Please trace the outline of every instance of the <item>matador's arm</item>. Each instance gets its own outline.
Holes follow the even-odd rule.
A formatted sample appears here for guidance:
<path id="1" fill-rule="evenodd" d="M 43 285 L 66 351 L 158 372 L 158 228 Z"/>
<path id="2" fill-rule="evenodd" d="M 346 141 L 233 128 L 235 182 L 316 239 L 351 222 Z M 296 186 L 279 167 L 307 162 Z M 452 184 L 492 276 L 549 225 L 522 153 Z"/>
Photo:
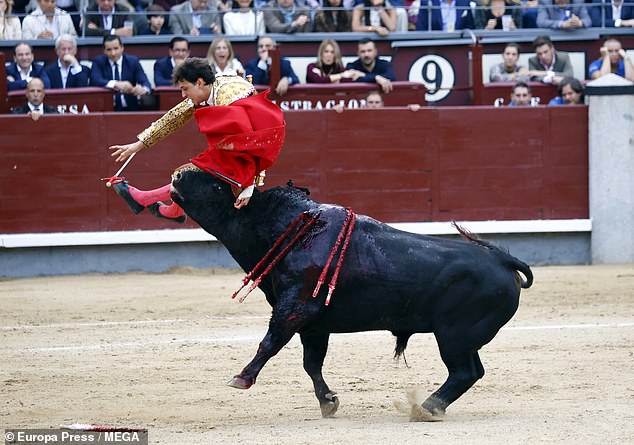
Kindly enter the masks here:
<path id="1" fill-rule="evenodd" d="M 195 110 L 193 102 L 189 99 L 185 99 L 165 113 L 165 114 L 137 136 L 138 139 L 148 148 L 170 135 L 190 121 L 193 116 Z"/>

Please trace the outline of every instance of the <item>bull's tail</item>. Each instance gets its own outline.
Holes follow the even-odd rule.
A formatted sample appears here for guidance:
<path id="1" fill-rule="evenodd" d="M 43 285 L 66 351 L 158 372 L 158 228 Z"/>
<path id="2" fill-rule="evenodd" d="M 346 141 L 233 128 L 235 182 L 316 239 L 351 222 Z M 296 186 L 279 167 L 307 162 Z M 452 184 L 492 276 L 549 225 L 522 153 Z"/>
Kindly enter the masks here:
<path id="1" fill-rule="evenodd" d="M 463 239 L 486 248 L 493 251 L 504 259 L 505 264 L 506 264 L 514 270 L 522 273 L 526 279 L 524 280 L 520 279 L 520 284 L 521 288 L 529 288 L 533 282 L 533 275 L 529 265 L 514 257 L 509 253 L 492 244 L 481 239 L 476 235 L 460 226 L 455 221 L 451 223 L 458 231 Z"/>

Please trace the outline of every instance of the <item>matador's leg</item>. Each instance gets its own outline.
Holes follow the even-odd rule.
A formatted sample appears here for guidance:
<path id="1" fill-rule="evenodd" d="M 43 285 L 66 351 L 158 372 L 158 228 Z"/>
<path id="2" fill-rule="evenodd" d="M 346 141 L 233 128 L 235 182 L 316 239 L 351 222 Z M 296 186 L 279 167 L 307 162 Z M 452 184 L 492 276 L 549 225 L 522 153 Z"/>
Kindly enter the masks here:
<path id="1" fill-rule="evenodd" d="M 152 190 L 144 191 L 128 185 L 127 181 L 123 181 L 113 185 L 114 189 L 125 201 L 133 212 L 136 214 L 140 213 L 145 207 L 149 208 L 151 213 L 155 216 L 181 223 L 185 221 L 184 211 L 177 204 L 173 203 L 169 206 L 162 203 L 161 201 L 171 199 L 170 194 L 171 184 Z"/>

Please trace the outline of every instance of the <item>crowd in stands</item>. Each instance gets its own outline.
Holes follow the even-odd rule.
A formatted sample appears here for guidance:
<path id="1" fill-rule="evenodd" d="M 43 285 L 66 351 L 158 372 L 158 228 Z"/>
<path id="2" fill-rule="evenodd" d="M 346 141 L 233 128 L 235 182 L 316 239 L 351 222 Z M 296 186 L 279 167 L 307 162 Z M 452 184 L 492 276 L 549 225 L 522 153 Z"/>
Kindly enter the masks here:
<path id="1" fill-rule="evenodd" d="M 272 0 L 268 2 L 261 0 L 94 0 L 81 15 L 77 14 L 79 0 L 0 0 L 0 35 L 1 39 L 26 40 L 47 39 L 54 43 L 58 60 L 44 67 L 34 62 L 33 47 L 24 41 L 14 47 L 14 61 L 7 68 L 7 90 L 25 90 L 28 98 L 32 78 L 37 89 L 97 86 L 112 89 L 115 110 L 135 110 L 139 108 L 139 97 L 150 94 L 152 88 L 138 58 L 125 53 L 122 37 L 173 34 L 166 56 L 157 60 L 154 66 L 155 86 L 170 86 L 172 69 L 190 56 L 188 36 L 210 35 L 211 44 L 206 57 L 217 74 L 233 72 L 250 76 L 255 84 L 268 85 L 272 59 L 268 52 L 277 47 L 275 40 L 264 33 L 341 32 L 362 32 L 385 36 L 392 32 L 411 29 L 452 31 L 467 28 L 511 30 L 526 27 L 533 27 L 570 30 L 595 26 L 634 27 L 633 8 L 619 0 L 585 2 L 578 0 L 482 0 L 477 4 L 471 0 Z M 574 78 L 569 55 L 557 50 L 549 36 L 536 37 L 533 43 L 535 55 L 530 58 L 527 67 L 519 65 L 520 46 L 509 42 L 503 50 L 501 62 L 491 67 L 489 82 L 517 82 L 510 93 L 512 106 L 535 105 L 528 82 L 533 81 L 551 84 L 559 88 L 560 95 L 551 104 L 577 103 L 583 96 L 583 82 Z M 382 94 L 389 94 L 396 79 L 391 63 L 378 57 L 377 47 L 371 39 L 365 38 L 358 42 L 357 60 L 343 66 L 340 47 L 333 38 L 322 41 L 315 61 L 307 67 L 306 83 L 328 83 L 363 82 L 376 84 Z M 618 40 L 610 37 L 601 49 L 599 58 L 590 65 L 588 80 L 613 72 L 634 82 L 634 67 Z M 78 35 L 103 37 L 104 54 L 93 59 L 91 69 L 76 60 Z M 223 35 L 259 35 L 257 54 L 243 65 L 235 56 L 230 40 Z M 289 87 L 300 82 L 289 60 L 282 56 L 280 81 L 272 87 L 279 96 L 285 95 Z M 12 12 L 13 7 L 31 12 L 20 21 Z"/>
<path id="2" fill-rule="evenodd" d="M 241 35 L 261 35 L 268 33 L 345 32 L 372 32 L 385 37 L 391 32 L 422 31 L 453 31 L 465 29 L 510 30 L 525 28 L 543 28 L 569 30 L 593 27 L 634 27 L 634 4 L 620 0 L 503 0 L 271 0 L 267 2 L 262 0 L 91 0 L 82 13 L 77 12 L 81 0 L 0 0 L 0 40 L 54 39 L 63 34 L 86 36 L 102 36 L 113 34 L 120 36 L 173 34 L 179 35 L 223 34 L 228 36 Z"/>
<path id="3" fill-rule="evenodd" d="M 138 111 L 140 97 L 151 94 L 152 87 L 138 57 L 126 53 L 120 36 L 114 33 L 103 36 L 103 54 L 93 59 L 91 68 L 79 63 L 77 56 L 77 41 L 75 35 L 68 33 L 57 37 L 55 41 L 56 61 L 45 67 L 34 62 L 33 47 L 24 41 L 14 47 L 14 61 L 6 67 L 7 90 L 25 90 L 27 101 L 23 106 L 17 107 L 11 112 L 28 113 L 36 107 L 43 109 L 36 116 L 46 112 L 42 105 L 46 87 L 59 89 L 92 86 L 104 87 L 113 90 L 114 111 Z M 490 67 L 489 82 L 516 82 L 511 91 L 509 106 L 535 106 L 540 101 L 532 97 L 529 80 L 558 86 L 559 96 L 550 101 L 550 105 L 577 104 L 583 102 L 584 83 L 574 78 L 570 58 L 565 52 L 557 51 L 550 37 L 543 35 L 536 38 L 533 43 L 535 55 L 529 58 L 528 67 L 519 65 L 520 47 L 515 43 L 507 43 L 503 49 L 501 62 Z M 370 38 L 362 38 L 357 45 L 357 59 L 344 66 L 339 45 L 335 40 L 327 39 L 320 44 L 315 61 L 307 66 L 306 83 L 333 84 L 351 82 L 375 83 L 382 94 L 389 94 L 396 79 L 391 62 L 379 58 L 376 44 Z M 209 46 L 206 58 L 216 74 L 236 74 L 250 77 L 254 84 L 268 85 L 272 58 L 268 52 L 276 48 L 275 39 L 265 35 L 258 38 L 257 55 L 244 65 L 236 58 L 230 40 L 223 37 L 216 37 Z M 617 38 L 608 38 L 600 50 L 600 57 L 589 65 L 588 80 L 612 73 L 634 82 L 634 66 Z M 158 59 L 154 64 L 154 81 L 156 86 L 171 86 L 173 69 L 190 56 L 189 41 L 183 36 L 171 38 L 167 56 Z M 280 97 L 287 93 L 289 86 L 300 83 L 290 61 L 280 57 L 280 79 L 273 88 Z"/>

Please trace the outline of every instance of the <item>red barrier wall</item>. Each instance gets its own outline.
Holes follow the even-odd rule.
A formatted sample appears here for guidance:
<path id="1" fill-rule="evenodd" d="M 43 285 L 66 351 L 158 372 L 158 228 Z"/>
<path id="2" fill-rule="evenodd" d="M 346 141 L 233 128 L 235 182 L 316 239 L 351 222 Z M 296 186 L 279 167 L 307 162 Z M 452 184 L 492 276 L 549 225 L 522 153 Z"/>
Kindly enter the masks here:
<path id="1" fill-rule="evenodd" d="M 403 109 L 353 110 L 338 114 L 333 111 L 287 112 L 288 138 L 277 164 L 268 173 L 267 187 L 283 183 L 292 178 L 297 185 L 309 186 L 315 199 L 353 207 L 357 211 L 388 222 L 422 221 L 588 218 L 587 107 L 522 108 L 464 107 L 424 108 L 416 112 Z M 110 144 L 131 142 L 140 130 L 158 117 L 160 113 L 106 113 L 85 115 L 47 116 L 36 122 L 25 116 L 0 116 L 3 146 L 0 157 L 0 233 L 116 230 L 174 228 L 173 224 L 145 214 L 134 216 L 113 191 L 107 190 L 99 178 L 111 175 L 118 169 L 106 149 Z M 123 175 L 140 188 L 158 187 L 168 182 L 172 171 L 195 155 L 205 145 L 193 122 L 147 152 L 141 152 L 129 165 Z M 185 227 L 196 227 L 189 221 Z"/>

